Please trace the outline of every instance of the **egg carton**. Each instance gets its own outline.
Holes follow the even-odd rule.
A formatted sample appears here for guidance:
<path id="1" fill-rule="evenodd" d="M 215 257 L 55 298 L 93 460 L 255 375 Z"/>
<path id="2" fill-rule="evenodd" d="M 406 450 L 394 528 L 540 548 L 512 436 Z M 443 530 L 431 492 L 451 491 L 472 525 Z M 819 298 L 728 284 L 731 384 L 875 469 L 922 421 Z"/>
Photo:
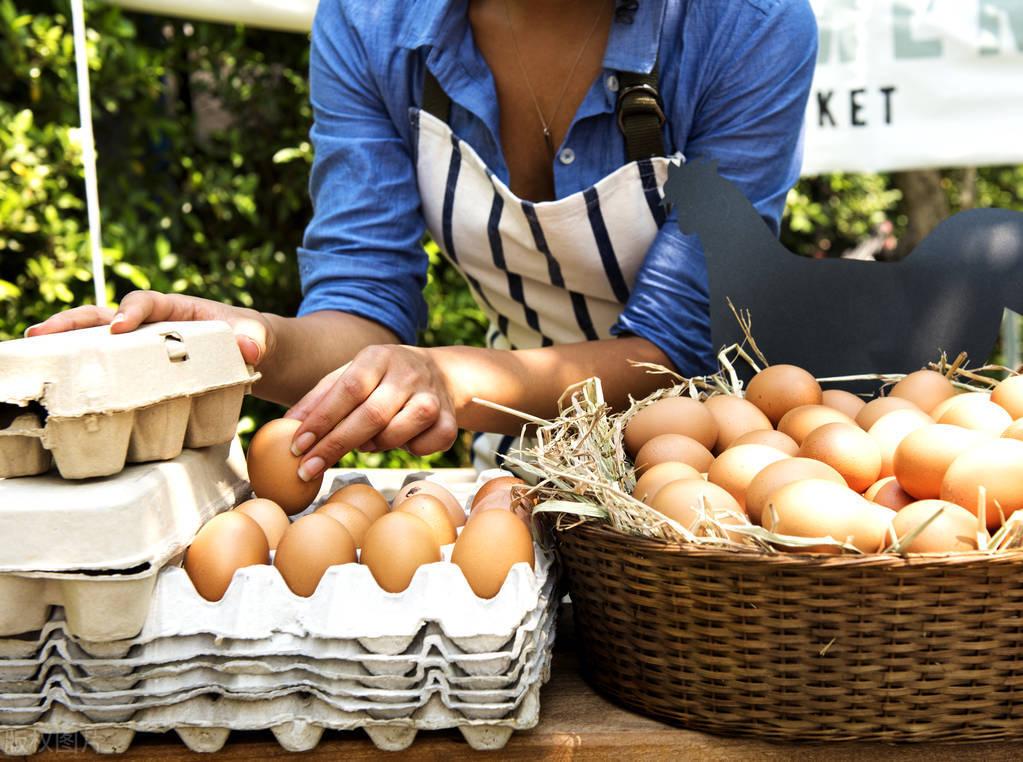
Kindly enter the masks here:
<path id="1" fill-rule="evenodd" d="M 94 722 L 128 723 L 145 711 L 186 704 L 194 699 L 211 698 L 245 701 L 265 701 L 291 695 L 313 696 L 330 705 L 338 711 L 359 716 L 366 720 L 392 720 L 409 718 L 436 697 L 448 709 L 465 718 L 490 720 L 499 719 L 512 713 L 533 687 L 546 681 L 549 677 L 552 648 L 547 646 L 530 661 L 515 688 L 505 691 L 488 691 L 454 690 L 443 681 L 435 681 L 422 691 L 380 691 L 356 695 L 311 684 L 289 685 L 277 683 L 255 691 L 233 690 L 223 685 L 211 684 L 163 695 L 141 694 L 135 692 L 81 693 L 62 674 L 52 678 L 41 693 L 0 694 L 0 728 L 19 727 L 41 723 L 54 706 L 62 706 Z"/>
<path id="2" fill-rule="evenodd" d="M 468 718 L 449 708 L 436 695 L 405 719 L 378 719 L 341 711 L 315 696 L 289 695 L 262 701 L 248 701 L 226 698 L 199 697 L 177 705 L 141 711 L 128 723 L 96 723 L 59 705 L 53 707 L 40 722 L 25 726 L 10 726 L 0 731 L 0 753 L 15 756 L 31 755 L 39 750 L 45 735 L 79 733 L 94 751 L 107 754 L 124 753 L 130 748 L 136 733 L 163 733 L 174 731 L 189 749 L 198 753 L 212 753 L 221 750 L 233 731 L 270 730 L 285 751 L 300 752 L 314 750 L 325 730 L 364 730 L 378 749 L 399 752 L 412 745 L 419 731 L 431 731 L 457 728 L 471 747 L 477 751 L 503 749 L 513 732 L 535 727 L 539 718 L 541 680 L 531 686 L 511 714 L 491 719 Z"/>
<path id="3" fill-rule="evenodd" d="M 85 639 L 106 641 L 135 637 L 145 623 L 160 569 L 180 555 L 203 523 L 250 494 L 241 446 L 237 442 L 186 452 L 173 461 L 132 466 L 116 476 L 84 482 L 68 482 L 51 475 L 29 479 L 0 479 L 0 537 L 19 539 L 0 543 L 0 637 L 36 631 L 45 626 L 54 605 L 63 607 L 68 631 Z"/>
<path id="4" fill-rule="evenodd" d="M 372 688 L 409 689 L 431 671 L 442 671 L 449 679 L 474 689 L 496 689 L 515 677 L 514 670 L 553 630 L 556 612 L 551 604 L 529 615 L 512 639 L 499 650 L 488 653 L 464 653 L 438 633 L 425 628 L 406 654 L 395 656 L 371 654 L 354 641 L 309 639 L 281 633 L 263 641 L 220 640 L 208 635 L 155 641 L 136 648 L 125 658 L 95 658 L 70 639 L 52 638 L 35 654 L 0 661 L 0 684 L 38 680 L 50 667 L 58 667 L 79 681 L 92 681 L 118 689 L 128 687 L 144 677 L 174 674 L 196 664 L 227 673 L 271 674 L 301 667 L 331 678 L 355 679 Z"/>
<path id="5" fill-rule="evenodd" d="M 525 665 L 552 641 L 555 624 L 554 611 L 546 610 L 540 618 L 535 629 L 523 630 L 506 651 L 489 654 L 458 654 L 435 635 L 424 638 L 418 654 L 404 660 L 387 656 L 393 674 L 374 674 L 363 662 L 353 659 L 324 658 L 302 654 L 249 656 L 198 655 L 190 659 L 153 663 L 136 658 L 121 660 L 96 660 L 82 657 L 71 641 L 54 640 L 36 659 L 8 660 L 0 664 L 0 693 L 23 693 L 40 692 L 51 675 L 65 675 L 80 690 L 96 692 L 139 690 L 149 693 L 164 691 L 168 685 L 174 690 L 215 683 L 218 675 L 229 681 L 234 676 L 250 677 L 268 684 L 306 675 L 321 681 L 335 681 L 373 690 L 394 691 L 417 691 L 433 680 L 442 680 L 457 690 L 484 691 L 508 690 L 519 680 Z"/>
<path id="6" fill-rule="evenodd" d="M 81 479 L 117 474 L 129 463 L 167 460 L 177 457 L 184 448 L 202 448 L 228 442 L 234 437 L 243 397 L 260 376 L 244 363 L 231 327 L 219 321 L 150 324 L 130 333 L 112 335 L 106 326 L 0 343 L 0 478 L 36 475 L 49 471 L 54 461 L 63 479 Z"/>
<path id="7" fill-rule="evenodd" d="M 550 658 L 550 649 L 546 647 L 548 634 L 544 633 L 543 642 L 523 656 L 517 678 L 504 688 L 479 689 L 452 682 L 441 672 L 430 672 L 420 686 L 402 690 L 366 687 L 355 681 L 327 678 L 308 670 L 295 670 L 267 675 L 226 674 L 211 670 L 196 669 L 168 677 L 145 680 L 130 690 L 94 691 L 85 688 L 59 669 L 49 673 L 38 689 L 5 691 L 0 696 L 0 724 L 10 717 L 23 722 L 26 712 L 33 713 L 46 706 L 50 699 L 99 721 L 128 721 L 135 711 L 181 701 L 185 697 L 214 693 L 227 696 L 275 695 L 289 691 L 313 691 L 343 703 L 350 711 L 359 706 L 367 712 L 386 711 L 393 705 L 420 705 L 436 694 L 440 694 L 445 704 L 452 706 L 483 705 L 490 707 L 511 704 L 517 701 L 545 668 Z"/>

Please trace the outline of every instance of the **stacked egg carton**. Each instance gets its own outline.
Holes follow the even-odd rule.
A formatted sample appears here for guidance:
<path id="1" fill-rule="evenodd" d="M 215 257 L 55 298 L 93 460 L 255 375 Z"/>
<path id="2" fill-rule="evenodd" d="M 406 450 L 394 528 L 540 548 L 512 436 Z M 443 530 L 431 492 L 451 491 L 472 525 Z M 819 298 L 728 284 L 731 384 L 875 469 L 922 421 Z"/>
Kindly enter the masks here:
<path id="1" fill-rule="evenodd" d="M 134 636 L 142 628 L 158 570 L 187 547 L 198 528 L 215 514 L 231 507 L 247 487 L 241 448 L 230 454 L 243 396 L 257 377 L 244 363 L 229 325 L 219 322 L 153 324 L 131 334 L 113 335 L 104 327 L 0 343 L 0 637 L 38 630 L 47 620 L 51 606 L 63 606 L 69 626 L 80 638 L 109 639 Z"/>
<path id="2" fill-rule="evenodd" d="M 176 732 L 193 751 L 216 751 L 226 742 L 231 730 L 271 729 L 285 750 L 314 749 L 325 729 L 364 729 L 379 749 L 399 750 L 411 745 L 420 729 L 458 728 L 474 749 L 502 748 L 514 730 L 532 727 L 538 721 L 540 688 L 549 676 L 557 600 L 553 558 L 538 548 L 534 570 L 522 563 L 513 567 L 499 595 L 487 601 L 475 597 L 457 566 L 443 562 L 421 566 L 408 589 L 398 595 L 381 592 L 366 567 L 352 564 L 330 568 L 311 598 L 295 597 L 272 566 L 251 567 L 238 571 L 222 601 L 213 604 L 200 598 L 181 567 L 167 567 L 159 575 L 142 632 L 128 639 L 97 641 L 77 637 L 66 619 L 54 618 L 33 638 L 0 641 L 0 752 L 25 755 L 37 749 L 44 734 L 79 732 L 95 750 L 106 753 L 126 751 L 136 732 Z M 463 502 L 475 491 L 477 483 L 445 484 Z M 332 485 L 332 491 L 354 477 L 348 474 Z"/>
<path id="3" fill-rule="evenodd" d="M 230 327 L 223 323 L 163 323 L 119 337 L 101 328 L 0 343 L 0 638 L 14 638 L 20 649 L 47 627 L 51 616 L 60 617 L 68 632 L 82 638 L 115 639 L 137 636 L 145 621 L 159 570 L 181 554 L 205 521 L 236 503 L 248 490 L 241 446 L 231 446 L 243 397 L 257 376 L 244 364 Z M 0 693 L 7 693 L 6 676 L 0 677 Z"/>

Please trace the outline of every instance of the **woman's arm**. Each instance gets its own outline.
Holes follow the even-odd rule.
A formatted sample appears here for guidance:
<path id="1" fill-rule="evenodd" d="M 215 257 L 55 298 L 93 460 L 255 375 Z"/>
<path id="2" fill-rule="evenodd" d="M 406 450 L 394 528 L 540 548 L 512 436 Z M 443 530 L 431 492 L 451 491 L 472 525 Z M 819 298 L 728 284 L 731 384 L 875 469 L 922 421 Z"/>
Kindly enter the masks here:
<path id="1" fill-rule="evenodd" d="M 426 349 L 399 345 L 371 347 L 358 354 L 353 362 L 325 377 L 287 416 L 304 421 L 295 436 L 295 454 L 305 454 L 298 474 L 307 480 L 313 478 L 354 448 L 383 450 L 403 446 L 419 456 L 448 448 L 453 442 L 459 427 L 471 430 L 519 434 L 524 420 L 472 402 L 475 396 L 543 419 L 556 416 L 558 400 L 568 386 L 592 376 L 600 376 L 608 403 L 620 409 L 627 404 L 629 395 L 643 396 L 669 381 L 667 376 L 650 374 L 629 364 L 630 360 L 670 365 L 666 355 L 647 339 L 628 337 L 514 351 L 457 346 Z"/>

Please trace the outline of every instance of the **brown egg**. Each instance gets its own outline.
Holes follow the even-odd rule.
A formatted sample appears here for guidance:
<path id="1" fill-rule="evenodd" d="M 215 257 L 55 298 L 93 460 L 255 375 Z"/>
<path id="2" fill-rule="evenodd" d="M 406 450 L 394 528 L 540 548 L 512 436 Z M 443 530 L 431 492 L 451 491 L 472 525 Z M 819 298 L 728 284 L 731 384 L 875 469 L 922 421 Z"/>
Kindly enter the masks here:
<path id="1" fill-rule="evenodd" d="M 661 398 L 637 413 L 627 422 L 623 435 L 623 441 L 626 451 L 633 456 L 652 438 L 665 434 L 675 434 L 687 436 L 695 440 L 708 450 L 714 447 L 718 434 L 717 425 L 714 418 L 701 402 L 691 398 L 678 396 Z"/>
<path id="2" fill-rule="evenodd" d="M 323 503 L 314 513 L 325 515 L 339 522 L 348 532 L 357 548 L 361 548 L 364 540 L 365 535 L 371 525 L 371 521 L 364 513 L 353 506 L 339 501 Z"/>
<path id="3" fill-rule="evenodd" d="M 800 457 L 818 460 L 831 466 L 843 476 L 849 488 L 860 494 L 877 480 L 880 472 L 882 460 L 880 449 L 872 437 L 851 422 L 827 424 L 814 430 L 806 437 L 800 450 Z"/>
<path id="4" fill-rule="evenodd" d="M 960 393 L 942 402 L 931 411 L 931 417 L 937 422 L 950 409 L 964 400 L 971 399 L 981 399 L 990 401 L 991 394 L 987 392 L 971 392 L 969 393 Z"/>
<path id="5" fill-rule="evenodd" d="M 959 455 L 951 464 L 944 475 L 940 498 L 958 504 L 979 516 L 979 488 L 984 487 L 986 494 L 986 516 L 988 528 L 995 529 L 1000 525 L 1002 514 L 1007 519 L 1013 512 L 1023 507 L 1023 441 L 999 438 L 985 440 Z"/>
<path id="6" fill-rule="evenodd" d="M 1012 422 L 1012 418 L 1006 410 L 987 399 L 979 398 L 964 398 L 952 406 L 938 419 L 937 423 L 960 426 L 964 428 L 987 432 L 994 436 L 999 436 Z"/>
<path id="7" fill-rule="evenodd" d="M 364 539 L 360 562 L 368 567 L 378 585 L 386 592 L 399 593 L 408 587 L 417 569 L 424 564 L 439 562 L 442 558 L 439 544 L 431 528 L 421 519 L 407 512 L 396 511 L 387 514 L 374 521 Z"/>
<path id="8" fill-rule="evenodd" d="M 451 561 L 461 569 L 469 585 L 477 596 L 488 599 L 494 597 L 499 593 L 510 570 L 517 563 L 526 563 L 533 567 L 535 560 L 532 534 L 522 523 L 510 513 L 498 509 L 481 513 L 466 525 L 453 548 Z"/>
<path id="9" fill-rule="evenodd" d="M 691 531 L 699 518 L 704 515 L 704 508 L 721 524 L 739 524 L 744 511 L 732 495 L 719 486 L 700 479 L 684 479 L 669 483 L 659 490 L 650 502 L 650 507 Z M 737 541 L 741 540 L 741 536 L 729 533 L 729 537 Z M 724 511 L 729 511 L 736 516 L 731 517 Z"/>
<path id="10" fill-rule="evenodd" d="M 247 566 L 267 564 L 269 560 L 269 547 L 266 535 L 258 523 L 244 513 L 232 511 L 215 516 L 199 530 L 185 554 L 183 566 L 198 594 L 206 600 L 219 601 L 227 590 L 236 571 Z"/>
<path id="11" fill-rule="evenodd" d="M 834 468 L 820 461 L 801 457 L 789 457 L 768 465 L 755 476 L 746 489 L 745 504 L 746 511 L 751 521 L 756 524 L 761 524 L 764 508 L 770 495 L 779 488 L 793 482 L 809 479 L 824 479 L 845 487 L 847 482 Z"/>
<path id="12" fill-rule="evenodd" d="M 704 403 L 704 407 L 713 415 L 718 428 L 718 436 L 714 451 L 719 453 L 731 446 L 735 439 L 750 431 L 774 429 L 771 422 L 763 412 L 750 402 L 737 396 L 721 394 L 709 397 Z"/>
<path id="13" fill-rule="evenodd" d="M 795 442 L 801 446 L 806 436 L 816 429 L 824 425 L 832 423 L 841 423 L 852 424 L 853 420 L 839 411 L 822 405 L 806 405 L 794 409 L 788 412 L 779 423 L 778 430 L 790 436 Z"/>
<path id="14" fill-rule="evenodd" d="M 521 520 L 527 528 L 531 528 L 532 502 L 519 498 L 512 498 L 509 490 L 492 492 L 474 504 L 466 523 L 473 521 L 474 517 L 484 512 L 492 510 L 502 510 L 511 512 Z"/>
<path id="15" fill-rule="evenodd" d="M 636 499 L 646 503 L 654 496 L 659 489 L 670 482 L 682 479 L 701 478 L 700 472 L 688 464 L 668 461 L 648 467 L 636 482 L 632 495 Z"/>
<path id="16" fill-rule="evenodd" d="M 331 494 L 325 502 L 341 502 L 352 506 L 363 512 L 371 523 L 390 511 L 390 507 L 387 501 L 379 491 L 364 483 L 355 482 L 347 485 Z"/>
<path id="17" fill-rule="evenodd" d="M 1023 375 L 1009 377 L 1000 382 L 991 393 L 990 400 L 1007 411 L 1013 419 L 1023 419 Z"/>
<path id="18" fill-rule="evenodd" d="M 914 403 L 919 409 L 928 414 L 939 404 L 956 394 L 955 388 L 947 377 L 933 370 L 924 369 L 908 374 L 893 387 L 889 393 L 889 397 L 906 399 Z"/>
<path id="19" fill-rule="evenodd" d="M 287 515 L 281 507 L 272 501 L 260 498 L 256 498 L 243 502 L 233 510 L 243 513 L 260 525 L 266 536 L 270 550 L 275 550 L 280 540 L 290 523 Z"/>
<path id="20" fill-rule="evenodd" d="M 302 422 L 290 419 L 277 419 L 268 422 L 255 433 L 250 442 L 247 455 L 247 464 L 250 482 L 255 496 L 276 502 L 288 515 L 298 514 L 312 503 L 319 491 L 322 481 L 322 476 L 307 483 L 299 478 L 297 472 L 300 462 L 290 451 L 292 439 Z"/>
<path id="21" fill-rule="evenodd" d="M 867 500 L 888 508 L 897 512 L 907 505 L 915 502 L 915 498 L 904 490 L 894 476 L 889 476 L 880 479 L 865 491 L 864 496 Z"/>
<path id="22" fill-rule="evenodd" d="M 763 445 L 752 445 L 734 446 L 721 454 L 710 467 L 708 473 L 708 481 L 721 487 L 730 493 L 745 511 L 746 490 L 750 482 L 767 466 L 788 457 L 776 449 Z"/>
<path id="23" fill-rule="evenodd" d="M 893 529 L 900 540 L 906 538 L 920 527 L 926 525 L 902 550 L 911 553 L 940 553 L 969 551 L 977 548 L 978 521 L 976 516 L 960 506 L 941 500 L 922 500 L 908 505 L 898 512 L 893 522 Z"/>
<path id="24" fill-rule="evenodd" d="M 506 476 L 508 477 L 499 477 L 490 480 L 481 485 L 473 497 L 470 503 L 470 510 L 478 503 L 493 493 L 498 492 L 504 493 L 510 499 L 512 488 L 521 485 L 524 487 L 529 487 L 523 479 L 516 477 Z"/>
<path id="25" fill-rule="evenodd" d="M 1013 422 L 1000 436 L 1004 438 L 1010 438 L 1023 441 L 1023 417 Z"/>
<path id="26" fill-rule="evenodd" d="M 837 410 L 854 419 L 862 409 L 866 403 L 862 398 L 845 390 L 834 389 L 824 390 L 822 396 L 822 404 Z"/>
<path id="27" fill-rule="evenodd" d="M 342 524 L 324 513 L 314 512 L 293 522 L 281 540 L 274 558 L 274 563 L 288 587 L 298 596 L 307 597 L 312 596 L 326 570 L 332 566 L 356 562 L 356 543 Z"/>
<path id="28" fill-rule="evenodd" d="M 894 475 L 893 464 L 894 452 L 903 439 L 911 432 L 924 427 L 932 425 L 932 420 L 924 411 L 907 409 L 893 411 L 881 417 L 870 428 L 868 433 L 878 445 L 882 456 L 882 464 L 879 478 Z"/>
<path id="29" fill-rule="evenodd" d="M 894 512 L 871 503 L 854 491 L 828 480 L 811 479 L 786 484 L 770 495 L 763 514 L 763 526 L 778 534 L 809 538 L 829 537 L 840 542 L 848 542 L 866 554 L 877 552 L 887 546 L 886 538 L 888 527 Z M 826 545 L 807 547 L 783 546 L 794 552 L 839 553 L 839 549 Z"/>
<path id="30" fill-rule="evenodd" d="M 797 407 L 809 405 L 819 405 L 822 400 L 822 391 L 820 385 L 810 373 L 795 366 L 782 364 L 770 366 L 756 374 L 750 381 L 746 389 L 745 398 L 757 406 L 768 418 L 774 426 L 778 425 L 784 415 Z"/>
<path id="31" fill-rule="evenodd" d="M 429 494 L 441 501 L 447 510 L 452 524 L 456 527 L 464 525 L 466 518 L 465 511 L 450 491 L 443 486 L 435 482 L 427 480 L 418 480 L 406 484 L 398 493 L 391 504 L 396 508 L 409 496 L 422 493 Z"/>
<path id="32" fill-rule="evenodd" d="M 772 430 L 758 430 L 742 435 L 733 442 L 732 447 L 747 444 L 759 444 L 772 447 L 790 456 L 798 455 L 799 445 L 789 436 L 781 432 Z"/>
<path id="33" fill-rule="evenodd" d="M 689 437 L 677 434 L 662 434 L 648 440 L 636 455 L 635 464 L 637 474 L 641 474 L 651 466 L 666 462 L 679 462 L 688 464 L 701 473 L 707 471 L 714 459 L 712 453 L 700 443 Z"/>
<path id="34" fill-rule="evenodd" d="M 430 494 L 420 493 L 409 497 L 396 507 L 394 511 L 406 512 L 418 517 L 429 525 L 439 545 L 444 545 L 454 542 L 457 534 L 444 505 L 440 500 Z"/>
<path id="35" fill-rule="evenodd" d="M 908 409 L 919 410 L 915 404 L 907 399 L 896 397 L 880 397 L 867 403 L 861 410 L 854 420 L 864 431 L 868 431 L 881 417 L 896 410 Z"/>
<path id="36" fill-rule="evenodd" d="M 917 500 L 934 499 L 940 495 L 942 482 L 947 469 L 956 458 L 985 439 L 984 434 L 956 426 L 941 424 L 932 424 L 917 429 L 906 436 L 895 450 L 893 461 L 894 474 L 902 488 Z"/>

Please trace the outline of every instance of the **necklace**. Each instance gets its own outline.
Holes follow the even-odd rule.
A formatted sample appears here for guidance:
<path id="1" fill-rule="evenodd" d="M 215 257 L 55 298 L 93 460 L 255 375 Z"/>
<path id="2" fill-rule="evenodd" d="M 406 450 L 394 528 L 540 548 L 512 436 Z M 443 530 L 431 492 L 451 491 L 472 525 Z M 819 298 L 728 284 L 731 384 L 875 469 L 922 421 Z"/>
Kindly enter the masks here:
<path id="1" fill-rule="evenodd" d="M 512 39 L 517 61 L 537 113 L 542 128 L 544 139 L 551 157 L 555 152 L 551 128 L 557 116 L 569 84 L 582 57 L 592 38 L 603 15 L 603 7 L 596 15 L 592 25 L 578 52 L 570 70 L 563 84 L 549 121 L 545 117 L 524 65 L 511 17 L 508 0 L 504 0 L 504 6 L 505 16 Z"/>

